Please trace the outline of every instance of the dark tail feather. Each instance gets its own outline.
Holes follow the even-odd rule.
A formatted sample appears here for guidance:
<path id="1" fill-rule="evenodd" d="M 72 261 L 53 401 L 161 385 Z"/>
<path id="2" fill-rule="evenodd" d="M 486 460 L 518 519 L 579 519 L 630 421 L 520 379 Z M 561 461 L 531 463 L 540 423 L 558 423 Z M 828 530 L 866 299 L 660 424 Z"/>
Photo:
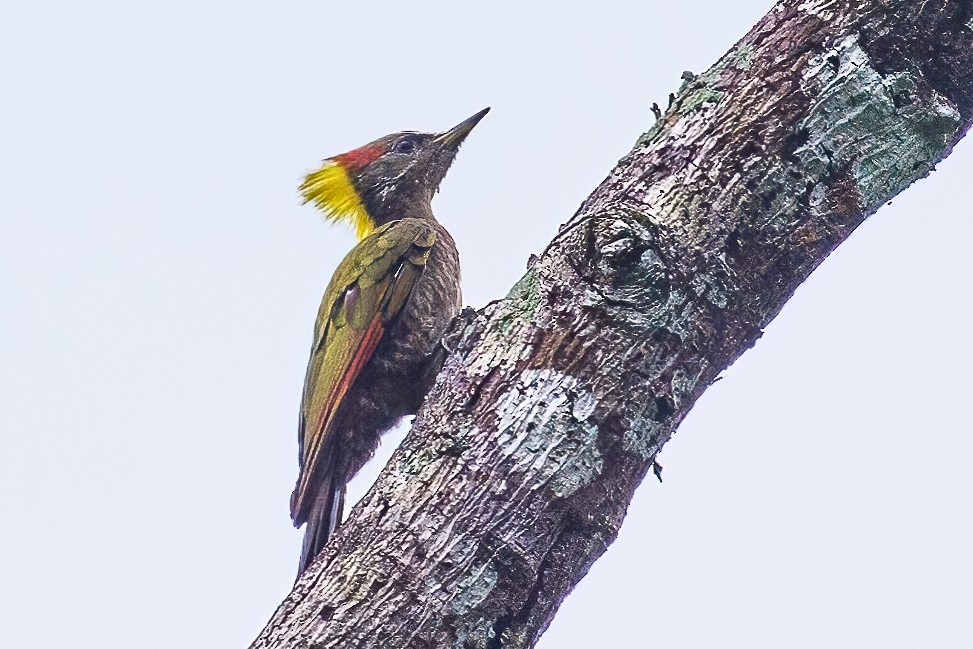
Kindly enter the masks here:
<path id="1" fill-rule="evenodd" d="M 328 477 L 328 483 L 322 485 L 307 520 L 297 578 L 299 578 L 317 556 L 324 547 L 341 520 L 345 491 L 345 486 L 343 481 L 337 479 L 333 470 Z"/>

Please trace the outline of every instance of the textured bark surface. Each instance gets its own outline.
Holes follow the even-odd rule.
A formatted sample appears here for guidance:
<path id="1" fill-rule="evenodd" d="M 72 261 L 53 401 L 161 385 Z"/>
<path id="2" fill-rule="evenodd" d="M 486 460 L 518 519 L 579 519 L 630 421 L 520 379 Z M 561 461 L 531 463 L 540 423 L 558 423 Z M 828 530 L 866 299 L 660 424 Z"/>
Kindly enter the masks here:
<path id="1" fill-rule="evenodd" d="M 709 71 L 686 80 L 674 103 L 591 195 L 506 297 L 458 323 L 449 341 L 454 351 L 404 443 L 319 559 L 284 601 L 252 647 L 512 648 L 533 646 L 567 594 L 616 536 L 631 498 L 662 447 L 703 390 L 760 336 L 762 330 L 811 271 L 867 217 L 947 155 L 973 121 L 973 0 L 877 1 L 783 0 Z"/>

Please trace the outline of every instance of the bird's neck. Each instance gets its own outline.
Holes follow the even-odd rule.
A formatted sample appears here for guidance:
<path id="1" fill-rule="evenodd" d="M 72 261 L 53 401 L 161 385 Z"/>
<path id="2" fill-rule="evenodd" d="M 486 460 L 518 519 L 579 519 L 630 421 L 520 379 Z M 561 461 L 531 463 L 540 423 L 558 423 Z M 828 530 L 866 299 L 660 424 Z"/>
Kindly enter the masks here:
<path id="1" fill-rule="evenodd" d="M 377 200 L 371 205 L 367 205 L 368 212 L 377 227 L 393 221 L 405 218 L 411 218 L 429 220 L 435 222 L 436 220 L 431 207 L 431 197 L 425 192 L 417 191 L 413 192 L 400 193 L 386 200 Z"/>

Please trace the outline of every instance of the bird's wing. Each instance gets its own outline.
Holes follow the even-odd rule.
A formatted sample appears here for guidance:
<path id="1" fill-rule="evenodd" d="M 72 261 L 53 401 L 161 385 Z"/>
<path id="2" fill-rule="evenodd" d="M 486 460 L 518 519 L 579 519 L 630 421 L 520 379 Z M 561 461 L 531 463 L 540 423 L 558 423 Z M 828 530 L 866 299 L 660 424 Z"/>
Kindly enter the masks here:
<path id="1" fill-rule="evenodd" d="M 405 305 L 437 239 L 436 231 L 428 223 L 412 218 L 386 224 L 361 241 L 339 265 L 325 293 L 317 318 L 311 355 L 308 366 L 301 409 L 299 436 L 300 475 L 291 499 L 291 516 L 297 527 L 306 520 L 316 495 L 315 486 L 324 460 L 333 452 L 334 437 L 333 424 L 339 405 L 373 354 L 390 324 Z"/>

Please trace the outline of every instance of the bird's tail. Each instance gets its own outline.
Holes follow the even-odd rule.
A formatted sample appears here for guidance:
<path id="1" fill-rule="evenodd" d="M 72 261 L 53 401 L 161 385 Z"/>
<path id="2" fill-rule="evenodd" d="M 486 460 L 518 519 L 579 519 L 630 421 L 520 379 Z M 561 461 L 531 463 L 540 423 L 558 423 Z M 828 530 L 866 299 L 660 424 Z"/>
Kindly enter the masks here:
<path id="1" fill-rule="evenodd" d="M 332 467 L 326 474 L 307 519 L 300 562 L 297 577 L 299 578 L 317 556 L 324 547 L 341 520 L 345 493 L 345 484 L 336 474 Z"/>

